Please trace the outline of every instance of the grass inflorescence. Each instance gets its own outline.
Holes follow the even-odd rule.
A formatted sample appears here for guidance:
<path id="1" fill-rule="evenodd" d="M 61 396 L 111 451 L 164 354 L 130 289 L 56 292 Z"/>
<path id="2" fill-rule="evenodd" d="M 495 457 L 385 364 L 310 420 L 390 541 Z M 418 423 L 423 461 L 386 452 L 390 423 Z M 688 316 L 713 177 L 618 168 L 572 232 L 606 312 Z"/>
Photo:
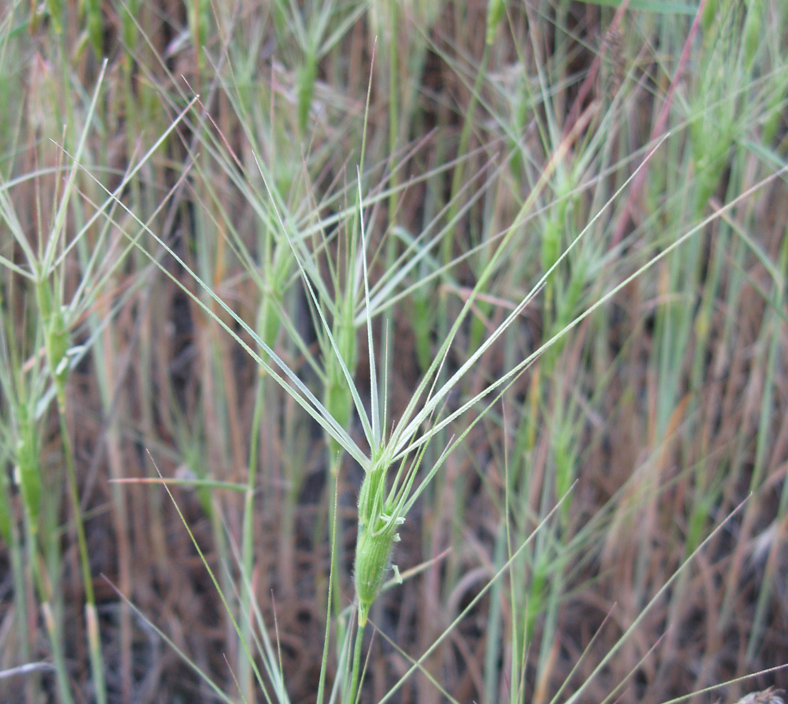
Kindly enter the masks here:
<path id="1" fill-rule="evenodd" d="M 778 701 L 785 680 L 786 462 L 788 211 L 788 10 L 780 0 L 669 2 L 370 0 L 366 2 L 48 2 L 36 5 L 11 0 L 0 20 L 0 701 L 27 702 L 375 702 Z"/>

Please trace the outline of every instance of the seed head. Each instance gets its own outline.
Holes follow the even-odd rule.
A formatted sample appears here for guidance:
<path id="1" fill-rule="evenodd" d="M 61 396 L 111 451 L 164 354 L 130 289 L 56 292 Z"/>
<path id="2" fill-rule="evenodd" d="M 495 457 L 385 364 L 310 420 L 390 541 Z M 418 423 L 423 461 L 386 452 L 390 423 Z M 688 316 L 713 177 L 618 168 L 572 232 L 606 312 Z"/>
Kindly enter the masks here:
<path id="1" fill-rule="evenodd" d="M 389 569 L 392 543 L 399 539 L 397 529 L 405 521 L 401 503 L 386 499 L 386 474 L 389 464 L 388 458 L 380 457 L 372 465 L 363 482 L 359 499 L 359 522 L 355 562 L 355 585 L 359 603 L 359 626 L 365 625 L 370 608 L 384 583 L 386 574 Z"/>

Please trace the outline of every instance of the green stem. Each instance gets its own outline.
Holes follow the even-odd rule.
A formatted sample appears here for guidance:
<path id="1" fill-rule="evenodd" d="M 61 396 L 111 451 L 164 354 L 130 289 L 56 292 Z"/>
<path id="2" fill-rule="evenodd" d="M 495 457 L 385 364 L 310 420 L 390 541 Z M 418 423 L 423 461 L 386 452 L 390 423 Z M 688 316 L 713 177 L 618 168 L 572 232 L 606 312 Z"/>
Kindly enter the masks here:
<path id="1" fill-rule="evenodd" d="M 70 678 L 66 667 L 56 616 L 53 614 L 50 602 L 44 601 L 41 606 L 43 618 L 50 640 L 55 667 L 57 674 L 58 690 L 60 701 L 64 704 L 73 704 L 74 701 L 69 690 L 69 684 Z"/>
<path id="2" fill-rule="evenodd" d="M 65 384 L 56 380 L 57 390 L 57 402 L 63 448 L 65 457 L 69 490 L 74 516 L 86 603 L 86 624 L 88 636 L 93 682 L 98 704 L 106 704 L 106 689 L 100 639 L 98 630 L 96 605 L 90 569 L 85 531 L 81 513 L 72 450 L 67 430 L 66 410 Z"/>
<path id="3" fill-rule="evenodd" d="M 457 154 L 458 159 L 463 157 L 467 152 L 476 109 L 479 102 L 479 95 L 485 78 L 489 60 L 489 46 L 485 43 L 483 54 L 470 99 L 466 111 Z M 457 198 L 460 189 L 464 182 L 465 162 L 460 160 L 453 170 L 450 198 L 450 207 L 447 222 L 453 222 L 460 208 Z M 454 240 L 454 231 L 457 225 L 453 225 L 447 232 L 442 242 L 442 262 L 447 265 L 452 259 L 452 248 Z"/>
<path id="4" fill-rule="evenodd" d="M 336 553 L 337 539 L 336 541 L 337 527 L 336 522 L 338 498 L 336 487 L 331 500 L 332 511 L 331 538 L 331 547 L 332 565 L 330 569 L 326 611 L 326 625 L 321 666 L 316 704 L 323 704 L 324 699 L 325 679 L 328 661 L 328 653 L 330 642 L 330 626 L 332 603 L 334 592 L 332 588 L 335 579 L 333 559 Z M 343 634 L 340 643 L 340 650 L 343 646 L 345 629 L 340 623 L 341 619 L 337 617 L 337 632 Z M 342 656 L 341 651 L 338 657 L 341 663 Z"/>
<path id="5" fill-rule="evenodd" d="M 363 636 L 366 620 L 366 614 L 362 614 L 361 610 L 363 607 L 359 606 L 359 620 L 354 651 L 350 691 L 350 704 L 355 704 L 358 700 L 358 695 L 361 653 L 363 641 Z"/>
<path id="6" fill-rule="evenodd" d="M 56 674 L 59 701 L 63 704 L 74 704 L 69 687 L 70 679 L 66 665 L 62 647 L 62 635 L 58 617 L 53 612 L 52 604 L 53 596 L 47 588 L 47 583 L 41 573 L 37 554 L 38 550 L 37 529 L 31 523 L 29 515 L 25 522 L 27 531 L 26 542 L 27 559 L 32 573 L 32 579 L 40 598 L 42 615 L 49 638 Z"/>
<path id="7" fill-rule="evenodd" d="M 254 500 L 260 428 L 264 404 L 264 378 L 260 377 L 254 406 L 249 453 L 247 486 L 244 504 L 242 547 L 241 551 L 243 576 L 251 581 L 254 557 Z M 254 681 L 250 664 L 242 648 L 238 663 L 239 682 L 246 691 L 245 696 L 247 702 L 254 702 Z M 251 594 L 244 590 L 241 601 L 241 616 L 240 621 L 241 639 L 248 643 L 251 642 Z"/>
<path id="8" fill-rule="evenodd" d="M 331 554 L 331 585 L 334 613 L 338 616 L 342 609 L 341 573 L 340 566 L 344 561 L 345 550 L 341 541 L 337 541 L 336 545 Z M 342 456 L 336 452 L 331 462 L 330 481 L 330 497 L 338 496 L 339 486 L 339 472 Z M 341 649 L 346 633 L 346 623 L 340 618 L 336 618 L 336 627 L 337 647 Z M 330 499 L 329 508 L 329 525 L 334 527 L 339 519 L 336 503 Z"/>

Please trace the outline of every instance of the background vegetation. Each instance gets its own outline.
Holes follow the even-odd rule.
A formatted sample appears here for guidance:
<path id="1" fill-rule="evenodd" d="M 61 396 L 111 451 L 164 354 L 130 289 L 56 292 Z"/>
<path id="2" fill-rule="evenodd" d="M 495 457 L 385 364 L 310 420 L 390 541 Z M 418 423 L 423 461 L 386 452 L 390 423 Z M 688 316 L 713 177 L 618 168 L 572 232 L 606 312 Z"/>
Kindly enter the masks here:
<path id="1" fill-rule="evenodd" d="M 416 0 L 50 1 L 41 4 L 7 0 L 0 19 L 0 701 L 107 702 L 314 701 L 325 662 L 326 698 L 347 699 L 358 497 L 364 472 L 337 437 L 343 432 L 367 448 L 341 358 L 365 408 L 383 408 L 382 429 L 396 428 L 425 374 L 447 393 L 417 428 L 425 447 L 417 480 L 439 467 L 400 527 L 392 558 L 405 582 L 387 584 L 371 609 L 363 645 L 361 702 L 595 702 L 734 701 L 747 692 L 786 682 L 784 671 L 760 672 L 788 663 L 788 324 L 786 302 L 788 195 L 788 6 L 781 0 L 714 1 Z M 311 392 L 337 426 L 330 432 L 301 407 Z M 277 357 L 301 380 L 276 381 Z"/>

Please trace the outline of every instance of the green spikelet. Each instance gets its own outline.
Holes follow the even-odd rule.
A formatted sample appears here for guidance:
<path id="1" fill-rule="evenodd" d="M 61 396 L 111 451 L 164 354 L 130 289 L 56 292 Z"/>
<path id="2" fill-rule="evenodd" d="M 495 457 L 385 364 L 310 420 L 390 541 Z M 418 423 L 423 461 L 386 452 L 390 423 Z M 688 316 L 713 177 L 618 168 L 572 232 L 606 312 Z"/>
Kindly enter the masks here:
<path id="1" fill-rule="evenodd" d="M 362 484 L 359 501 L 359 521 L 355 563 L 355 586 L 359 604 L 359 626 L 363 627 L 366 623 L 370 609 L 383 584 L 390 565 L 392 543 L 398 540 L 397 529 L 405 519 L 397 515 L 394 507 L 385 503 L 387 459 L 382 458 L 373 463 Z"/>

